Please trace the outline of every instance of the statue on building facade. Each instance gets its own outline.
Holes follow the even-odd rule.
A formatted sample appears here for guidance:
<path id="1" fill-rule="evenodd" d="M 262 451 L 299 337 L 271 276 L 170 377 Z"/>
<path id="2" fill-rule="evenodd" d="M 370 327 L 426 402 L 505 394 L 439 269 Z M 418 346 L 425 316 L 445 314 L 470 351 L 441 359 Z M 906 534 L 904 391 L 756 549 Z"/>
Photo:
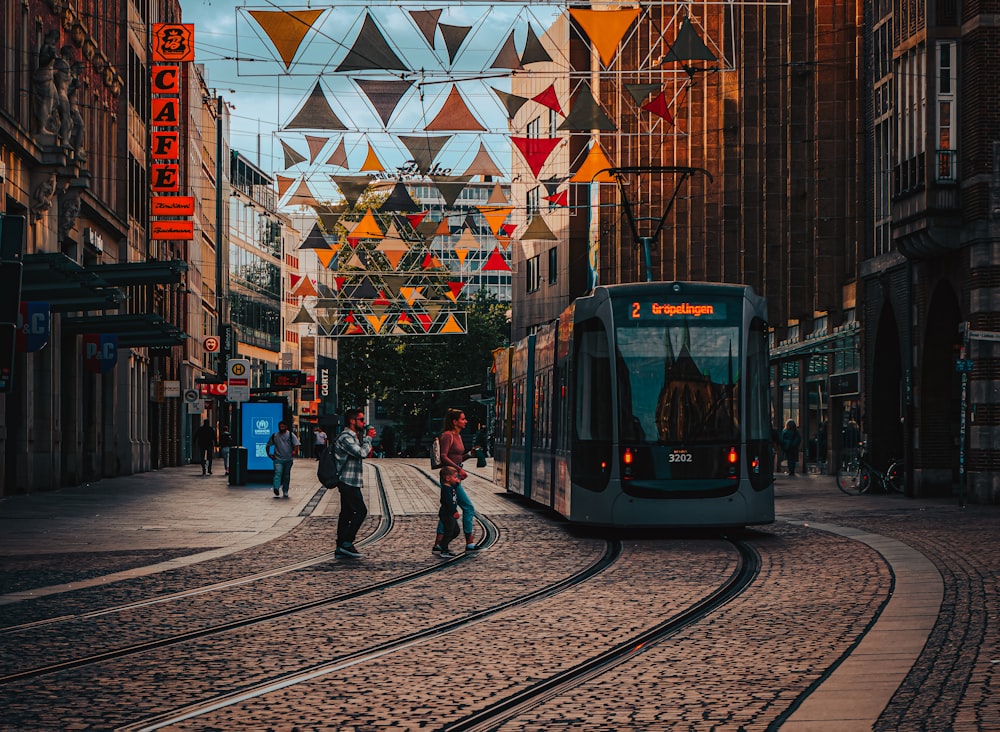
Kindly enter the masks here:
<path id="1" fill-rule="evenodd" d="M 69 89 L 70 114 L 72 126 L 69 142 L 69 146 L 75 153 L 76 159 L 82 163 L 87 161 L 87 155 L 84 143 L 86 131 L 85 121 L 80 111 L 78 93 L 81 87 L 86 83 L 82 73 L 82 62 L 75 62 L 72 67 L 73 74 Z"/>
<path id="2" fill-rule="evenodd" d="M 33 191 L 31 202 L 32 220 L 37 221 L 42 217 L 44 213 L 50 209 L 58 187 L 56 174 L 52 172 Z"/>
<path id="3" fill-rule="evenodd" d="M 43 41 L 38 51 L 36 68 L 33 79 L 33 110 L 37 126 L 39 131 L 53 133 L 58 129 L 54 115 L 56 108 L 57 92 L 55 82 L 55 61 L 57 57 L 57 46 L 59 39 L 59 31 L 54 29 L 47 32 Z"/>
<path id="4" fill-rule="evenodd" d="M 81 210 L 81 201 L 80 192 L 72 188 L 60 199 L 58 236 L 60 241 L 70 238 L 70 233 L 74 226 Z"/>
<path id="5" fill-rule="evenodd" d="M 69 146 L 73 128 L 73 123 L 70 99 L 70 88 L 73 82 L 72 64 L 75 60 L 75 50 L 70 44 L 62 47 L 59 54 L 53 62 L 54 70 L 54 85 L 56 89 L 56 111 L 58 115 L 58 127 L 56 131 L 62 146 Z"/>

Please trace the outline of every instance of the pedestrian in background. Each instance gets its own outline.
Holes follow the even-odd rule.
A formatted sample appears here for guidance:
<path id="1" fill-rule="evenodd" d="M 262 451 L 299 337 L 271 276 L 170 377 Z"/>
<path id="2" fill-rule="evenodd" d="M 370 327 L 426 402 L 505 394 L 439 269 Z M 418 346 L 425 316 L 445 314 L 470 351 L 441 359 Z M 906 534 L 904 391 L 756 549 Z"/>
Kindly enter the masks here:
<path id="1" fill-rule="evenodd" d="M 458 470 L 451 466 L 446 466 L 440 469 L 440 494 L 439 523 L 444 528 L 439 530 L 439 540 L 434 552 L 442 557 L 449 558 L 458 556 L 449 549 L 449 542 L 461 534 L 458 523 L 459 512 L 456 501 L 456 487 L 459 483 Z"/>
<path id="2" fill-rule="evenodd" d="M 220 453 L 224 463 L 225 475 L 229 475 L 229 461 L 230 451 L 232 444 L 232 439 L 230 431 L 224 426 L 221 431 L 218 444 Z"/>
<path id="3" fill-rule="evenodd" d="M 314 443 L 313 448 L 315 460 L 319 460 L 321 454 L 327 445 L 328 435 L 321 425 L 318 425 L 314 430 Z"/>
<path id="4" fill-rule="evenodd" d="M 334 442 L 334 452 L 339 470 L 339 478 L 337 486 L 340 493 L 341 507 L 337 528 L 337 544 L 334 555 L 358 558 L 362 556 L 354 544 L 357 533 L 367 514 L 367 509 L 363 496 L 363 459 L 371 455 L 372 449 L 372 441 L 376 431 L 374 427 L 365 428 L 365 417 L 362 409 L 355 408 L 345 412 L 346 426 Z"/>
<path id="5" fill-rule="evenodd" d="M 290 431 L 286 422 L 280 421 L 278 427 L 278 431 L 270 436 L 265 448 L 268 456 L 272 459 L 274 465 L 273 488 L 273 493 L 275 497 L 283 496 L 288 499 L 290 484 L 290 473 L 293 462 L 301 443 L 296 435 Z"/>
<path id="6" fill-rule="evenodd" d="M 442 467 L 449 466 L 456 469 L 460 481 L 469 475 L 462 469 L 462 461 L 473 455 L 474 451 L 466 451 L 460 431 L 468 424 L 463 410 L 449 408 L 444 418 L 443 431 L 440 437 L 441 459 Z M 477 547 L 474 541 L 474 526 L 475 508 L 460 482 L 455 487 L 457 504 L 462 511 L 462 525 L 466 540 L 466 550 L 475 550 Z M 440 550 L 444 528 L 443 524 L 439 520 L 434 550 Z"/>
<path id="7" fill-rule="evenodd" d="M 786 457 L 789 476 L 794 476 L 801 443 L 801 436 L 794 421 L 790 419 L 786 423 L 785 428 L 781 434 L 781 445 Z"/>
<path id="8" fill-rule="evenodd" d="M 216 435 L 207 418 L 203 423 L 196 431 L 194 437 L 195 446 L 198 453 L 203 475 L 212 473 L 212 466 L 214 453 L 216 445 Z"/>

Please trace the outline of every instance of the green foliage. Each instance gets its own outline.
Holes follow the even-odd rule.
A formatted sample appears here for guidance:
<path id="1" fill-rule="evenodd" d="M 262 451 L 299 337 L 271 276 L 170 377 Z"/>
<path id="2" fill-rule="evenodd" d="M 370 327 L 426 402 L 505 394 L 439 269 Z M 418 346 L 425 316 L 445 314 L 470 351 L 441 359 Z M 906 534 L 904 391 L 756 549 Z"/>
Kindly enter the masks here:
<path id="1" fill-rule="evenodd" d="M 420 437 L 431 423 L 436 430 L 436 422 L 449 406 L 470 410 L 469 395 L 483 392 L 492 362 L 492 351 L 509 344 L 508 306 L 498 301 L 495 296 L 480 290 L 468 304 L 468 333 L 441 336 L 355 337 L 340 339 L 338 346 L 338 377 L 341 407 L 361 405 L 370 397 L 383 401 L 402 426 L 404 435 Z M 469 413 L 470 423 L 477 416 Z"/>

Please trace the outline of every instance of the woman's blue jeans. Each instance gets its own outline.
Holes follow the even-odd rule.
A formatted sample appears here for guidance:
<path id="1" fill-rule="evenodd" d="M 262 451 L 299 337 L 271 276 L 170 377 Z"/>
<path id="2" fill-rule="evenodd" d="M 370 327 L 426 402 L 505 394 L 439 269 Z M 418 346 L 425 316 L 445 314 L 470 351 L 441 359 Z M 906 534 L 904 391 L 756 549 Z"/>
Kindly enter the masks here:
<path id="1" fill-rule="evenodd" d="M 470 535 L 474 533 L 474 525 L 475 509 L 470 499 L 464 489 L 461 483 L 455 484 L 456 502 L 462 513 L 462 523 L 463 531 L 466 535 Z M 436 533 L 442 534 L 444 530 L 443 522 L 439 520 Z"/>

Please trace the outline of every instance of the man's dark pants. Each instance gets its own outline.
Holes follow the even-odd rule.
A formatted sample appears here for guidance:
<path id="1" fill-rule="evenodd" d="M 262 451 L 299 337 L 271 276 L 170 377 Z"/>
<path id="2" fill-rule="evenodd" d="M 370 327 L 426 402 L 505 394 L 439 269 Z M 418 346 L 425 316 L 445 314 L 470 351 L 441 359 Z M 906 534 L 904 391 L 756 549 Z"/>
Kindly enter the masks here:
<path id="1" fill-rule="evenodd" d="M 338 521 L 337 532 L 337 545 L 353 544 L 359 529 L 367 515 L 367 508 L 364 501 L 361 488 L 352 486 L 339 481 L 338 486 L 341 499 L 341 509 Z"/>

